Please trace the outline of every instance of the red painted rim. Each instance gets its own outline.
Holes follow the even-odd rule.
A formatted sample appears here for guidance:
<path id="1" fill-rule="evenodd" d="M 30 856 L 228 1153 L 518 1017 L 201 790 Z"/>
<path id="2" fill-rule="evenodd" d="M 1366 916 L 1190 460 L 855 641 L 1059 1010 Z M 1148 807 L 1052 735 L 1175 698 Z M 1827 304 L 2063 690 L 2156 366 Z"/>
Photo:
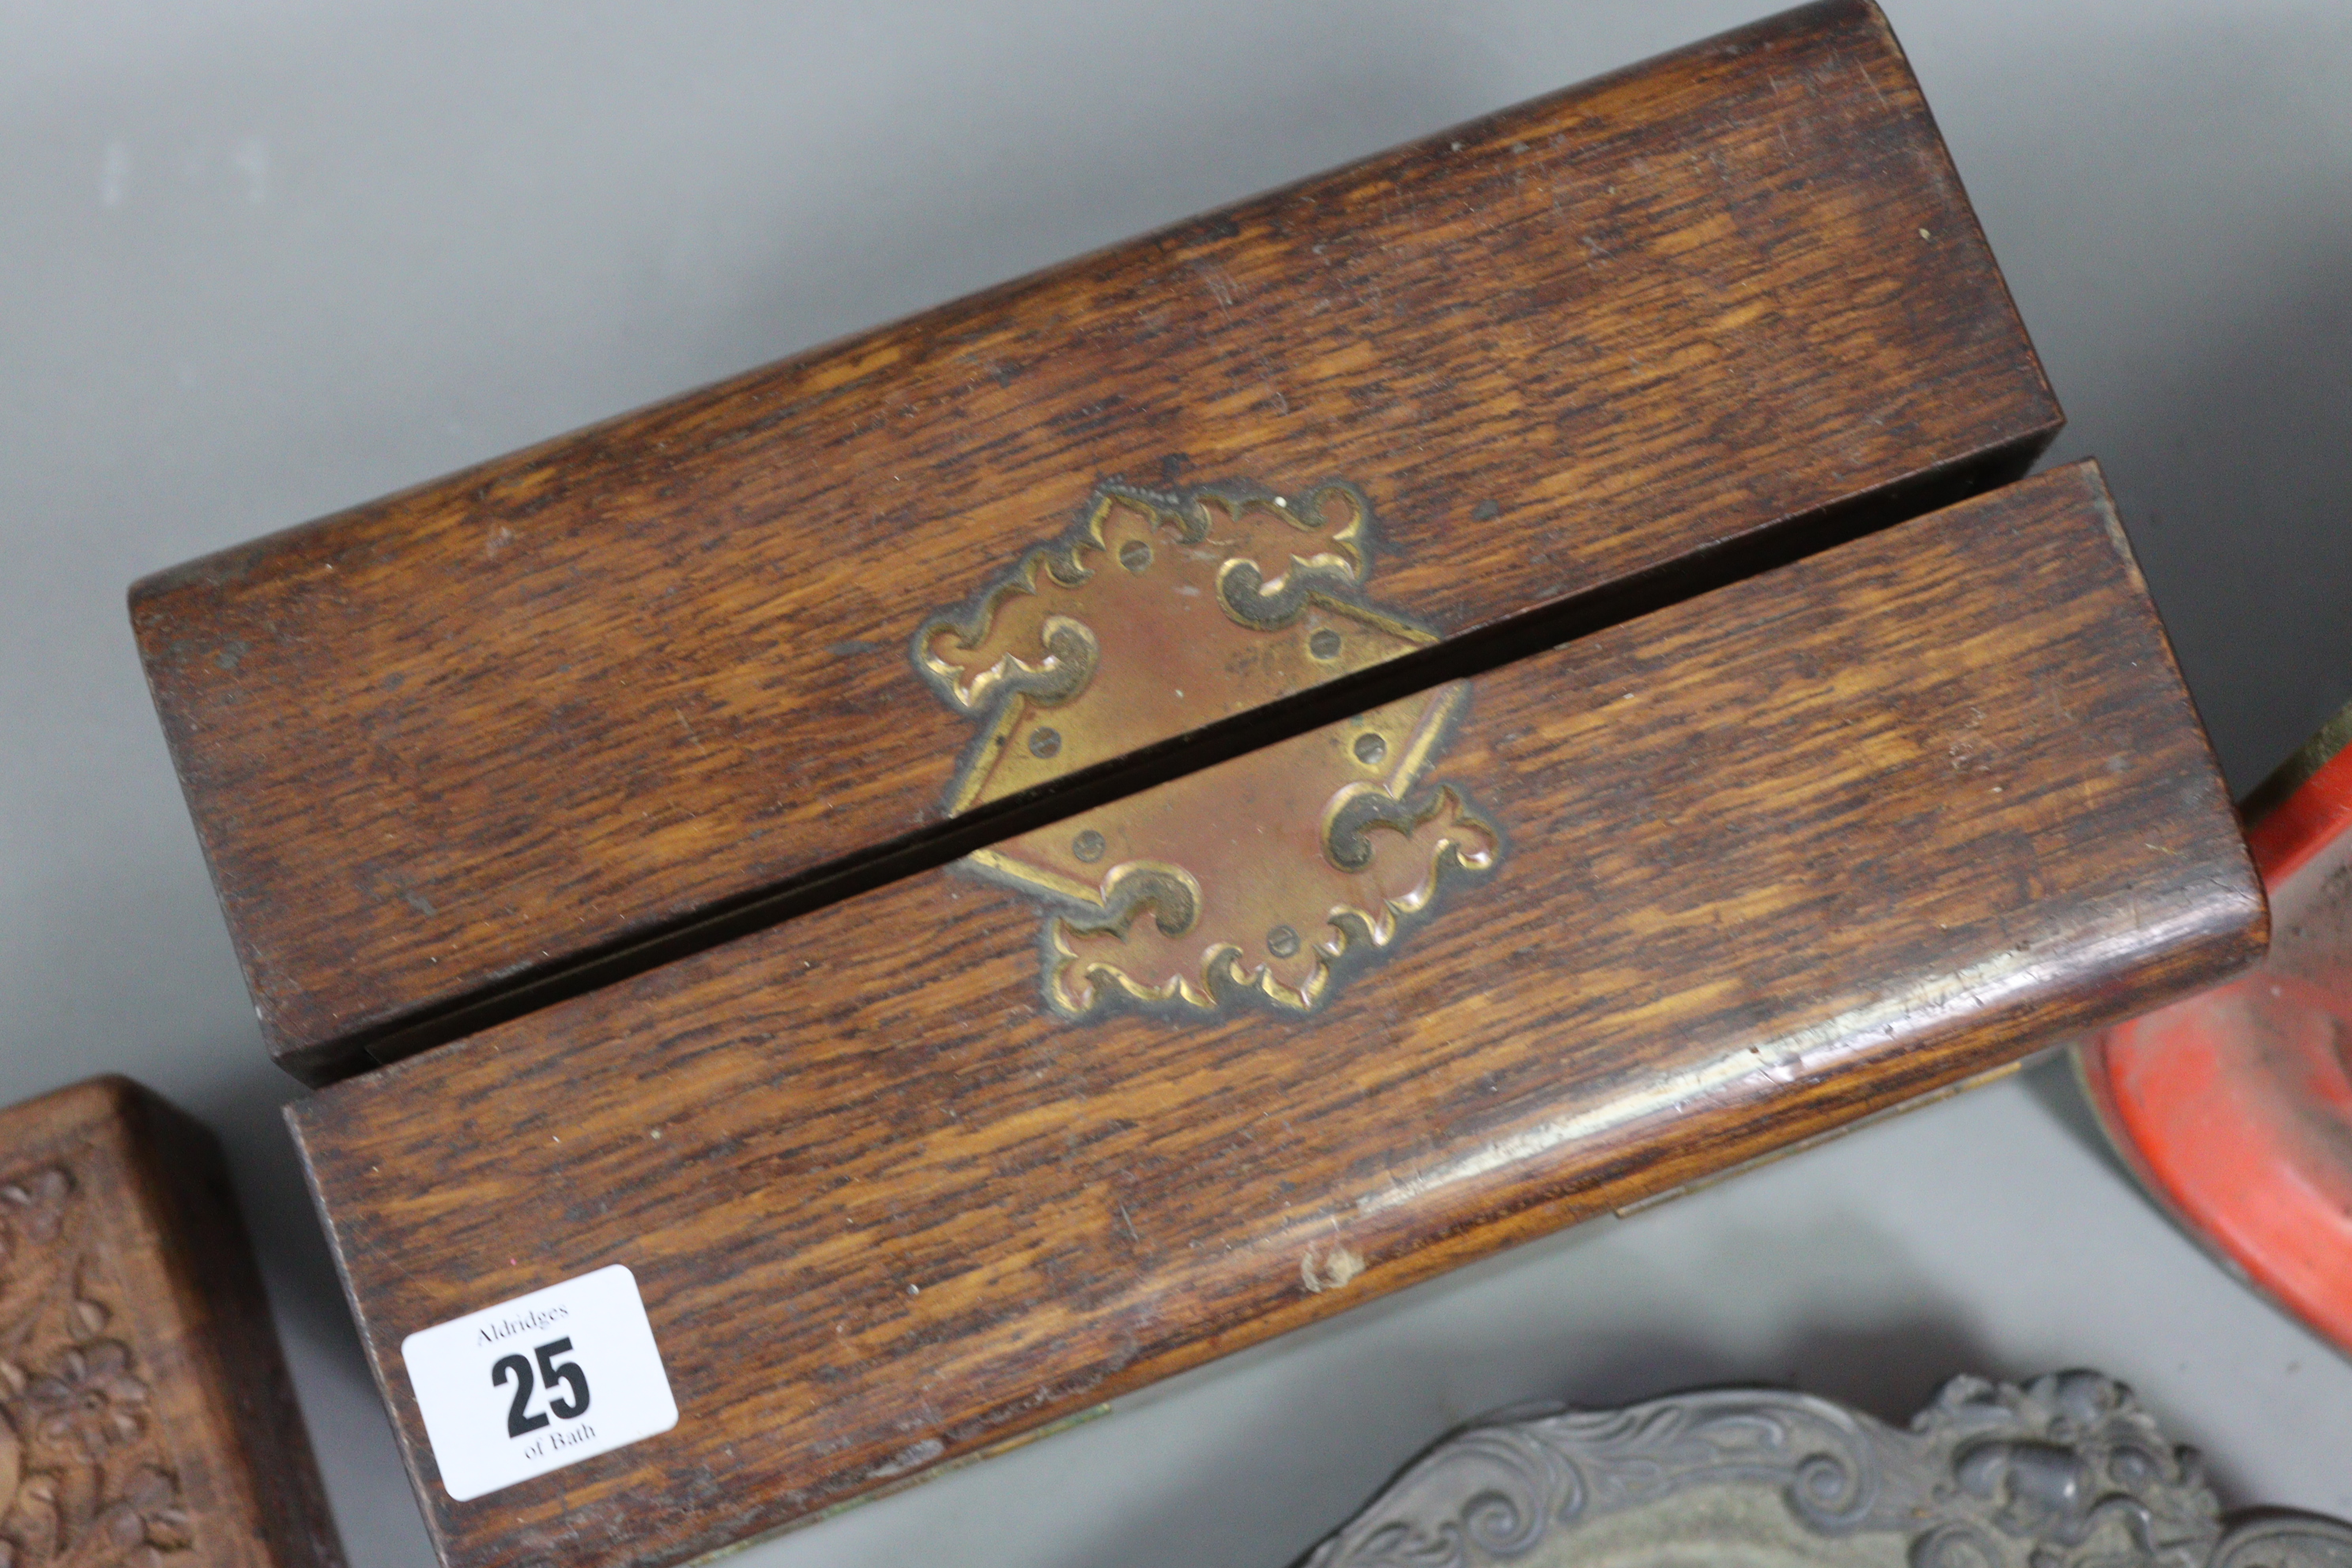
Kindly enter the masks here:
<path id="1" fill-rule="evenodd" d="M 2342 1349 L 2352 1352 L 2352 997 L 2329 994 L 2268 964 L 2221 987 L 2116 1027 L 2083 1047 L 2077 1058 L 2085 1086 L 2113 1142 L 2147 1185 L 2197 1236 L 2251 1282 Z M 2302 872 L 2322 875 L 2352 847 L 2352 747 L 2347 747 L 2249 825 L 2248 846 L 2275 904 Z"/>

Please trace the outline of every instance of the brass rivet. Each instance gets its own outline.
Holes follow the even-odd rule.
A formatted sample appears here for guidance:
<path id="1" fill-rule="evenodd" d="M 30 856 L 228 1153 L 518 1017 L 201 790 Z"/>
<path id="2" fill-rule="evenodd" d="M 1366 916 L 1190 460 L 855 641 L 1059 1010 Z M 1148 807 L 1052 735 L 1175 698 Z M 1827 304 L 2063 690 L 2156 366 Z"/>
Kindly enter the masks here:
<path id="1" fill-rule="evenodd" d="M 1061 738 L 1057 731 L 1049 727 L 1041 727 L 1031 732 L 1027 747 L 1033 756 L 1042 759 L 1050 758 L 1055 755 L 1061 748 Z"/>
<path id="2" fill-rule="evenodd" d="M 1376 765 L 1384 759 L 1388 748 L 1385 740 L 1378 733 L 1369 731 L 1359 736 L 1353 745 L 1353 752 L 1359 761 L 1367 765 Z"/>
<path id="3" fill-rule="evenodd" d="M 1080 862 L 1090 863 L 1099 860 L 1106 852 L 1107 845 L 1103 834 L 1088 828 L 1077 834 L 1072 842 L 1072 853 Z"/>
<path id="4" fill-rule="evenodd" d="M 1300 939 L 1296 931 L 1288 925 L 1278 925 L 1269 931 L 1266 938 L 1266 947 L 1275 957 L 1286 958 L 1295 955 L 1300 949 Z"/>
<path id="5" fill-rule="evenodd" d="M 1132 574 L 1140 574 L 1151 564 L 1153 554 L 1150 545 L 1141 541 L 1131 541 L 1120 548 L 1118 555 L 1121 564 Z"/>
<path id="6" fill-rule="evenodd" d="M 1337 658 L 1341 648 L 1341 637 L 1338 632 L 1326 628 L 1313 632 L 1308 640 L 1308 650 L 1311 656 L 1320 660 L 1329 661 Z"/>

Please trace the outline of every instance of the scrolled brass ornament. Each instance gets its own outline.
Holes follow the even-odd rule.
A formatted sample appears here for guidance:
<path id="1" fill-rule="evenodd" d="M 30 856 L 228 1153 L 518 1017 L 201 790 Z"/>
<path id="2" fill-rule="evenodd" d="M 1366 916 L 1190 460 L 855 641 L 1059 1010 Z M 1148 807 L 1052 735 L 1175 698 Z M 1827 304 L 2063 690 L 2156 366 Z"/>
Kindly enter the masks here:
<path id="1" fill-rule="evenodd" d="M 913 639 L 913 663 L 941 700 L 983 724 L 947 803 L 956 812 L 997 800 L 1423 647 L 1433 636 L 1362 595 L 1372 561 L 1373 506 L 1358 486 L 1332 479 L 1290 492 L 1234 481 L 1158 491 L 1112 481 L 1097 486 L 1066 537 L 1031 551 L 958 613 L 929 619 Z M 1458 681 L 1413 695 L 991 847 L 969 858 L 977 871 L 1044 898 L 1051 907 L 1042 938 L 1045 998 L 1063 1016 L 1077 1018 L 1116 1003 L 1212 1012 L 1249 995 L 1287 1011 L 1316 1007 L 1343 963 L 1387 946 L 1428 907 L 1448 872 L 1489 870 L 1502 849 L 1499 831 L 1455 787 L 1423 782 L 1469 690 Z"/>

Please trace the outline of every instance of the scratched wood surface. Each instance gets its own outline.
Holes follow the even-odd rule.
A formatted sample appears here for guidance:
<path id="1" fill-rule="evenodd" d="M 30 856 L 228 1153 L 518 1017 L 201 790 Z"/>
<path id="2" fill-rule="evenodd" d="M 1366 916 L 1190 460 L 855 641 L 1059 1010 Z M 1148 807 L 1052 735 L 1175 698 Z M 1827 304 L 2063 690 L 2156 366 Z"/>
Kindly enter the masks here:
<path id="1" fill-rule="evenodd" d="M 0 1535 L 16 1567 L 233 1565 L 242 1568 L 340 1568 L 341 1555 L 222 1161 L 210 1133 L 142 1089 L 115 1078 L 89 1080 L 0 1112 Z"/>
<path id="2" fill-rule="evenodd" d="M 432 1529 L 448 1563 L 662 1564 L 689 1558 L 1522 1238 L 1672 1187 L 1965 1078 L 2229 972 L 2259 953 L 2265 913 L 2221 783 L 2095 468 L 2080 464 L 1903 525 L 1479 677 L 1421 777 L 1491 830 L 1485 868 L 1453 864 L 1375 961 L 1359 942 L 1311 1012 L 1229 994 L 1220 1008 L 1105 1005 L 1076 1019 L 1051 1004 L 1046 904 L 966 865 L 934 870 L 324 1090 L 288 1112 Z M 464 1504 L 443 1492 L 397 1349 L 411 1331 L 617 1262 L 635 1271 L 682 1415 L 673 1431 Z M 1074 832 L 1186 813 L 1206 852 L 1237 840 L 1278 861 L 1245 757 L 1063 826 Z M 1276 747 L 1320 766 L 1330 738 L 1312 731 Z M 1399 828 L 1380 854 L 1428 847 Z"/>
<path id="3" fill-rule="evenodd" d="M 1370 587 L 1401 615 L 1447 638 L 1599 595 L 1704 550 L 1763 538 L 1885 489 L 1948 500 L 2022 472 L 2060 418 L 1919 91 L 1882 17 L 1842 0 L 1804 9 L 600 426 L 147 580 L 131 612 L 152 689 L 270 1048 L 314 1082 L 366 1066 L 366 1042 L 428 1043 L 451 1010 L 835 865 L 940 820 L 968 725 L 929 694 L 908 658 L 915 631 L 1061 529 L 1097 480 L 1355 481 L 1379 509 Z"/>

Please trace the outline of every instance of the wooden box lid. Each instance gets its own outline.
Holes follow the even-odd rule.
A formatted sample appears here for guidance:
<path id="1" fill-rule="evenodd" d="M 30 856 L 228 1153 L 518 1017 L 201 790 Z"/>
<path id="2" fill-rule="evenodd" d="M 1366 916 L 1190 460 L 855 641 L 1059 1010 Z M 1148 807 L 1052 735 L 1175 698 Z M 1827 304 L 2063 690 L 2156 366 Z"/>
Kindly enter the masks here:
<path id="1" fill-rule="evenodd" d="M 0 1533 L 14 1568 L 123 1563 L 146 1568 L 340 1568 L 342 1558 L 224 1165 L 210 1133 L 148 1091 L 121 1078 L 99 1078 L 0 1111 Z"/>
<path id="2" fill-rule="evenodd" d="M 141 652 L 269 1047 L 291 1069 L 319 1082 L 608 981 L 824 898 L 900 851 L 943 858 L 1015 827 L 1035 792 L 967 801 L 956 790 L 974 721 L 942 692 L 1000 656 L 1066 671 L 1076 644 L 970 648 L 926 670 L 927 627 L 982 613 L 990 588 L 1119 482 L 1182 508 L 1349 490 L 1367 525 L 1349 542 L 1352 501 L 1298 524 L 1306 547 L 1223 512 L 1186 543 L 1209 580 L 1244 561 L 1253 590 L 1297 576 L 1324 603 L 1380 605 L 1385 638 L 1203 694 L 1173 644 L 1162 702 L 1056 786 L 1068 792 L 1181 742 L 1195 763 L 1318 681 L 1386 679 L 1395 693 L 1512 646 L 1531 648 L 2021 472 L 2061 417 L 1916 84 L 1883 17 L 1861 0 L 1830 0 L 570 437 L 149 579 L 131 593 Z M 1290 728 L 1367 704 L 1369 684 L 1284 719 Z M 980 705 L 1026 700 L 1011 683 L 964 694 Z"/>
<path id="3" fill-rule="evenodd" d="M 1961 1080 L 2225 974 L 2260 953 L 2265 910 L 2226 795 L 2095 468 L 2078 464 L 1832 549 L 1467 679 L 1415 693 L 323 1090 L 289 1113 L 434 1536 L 447 1563 L 669 1564 L 719 1549 L 1530 1235 L 1659 1194 Z M 618 1268 L 627 1269 L 676 1407 L 674 1426 L 487 1491 L 450 1483 L 419 1408 L 408 1336 Z M 485 1349 L 460 1390 L 497 1421 L 489 1356 Z M 605 1351 L 565 1335 L 593 1385 Z M 1099 873 L 1097 908 L 1061 885 Z"/>

